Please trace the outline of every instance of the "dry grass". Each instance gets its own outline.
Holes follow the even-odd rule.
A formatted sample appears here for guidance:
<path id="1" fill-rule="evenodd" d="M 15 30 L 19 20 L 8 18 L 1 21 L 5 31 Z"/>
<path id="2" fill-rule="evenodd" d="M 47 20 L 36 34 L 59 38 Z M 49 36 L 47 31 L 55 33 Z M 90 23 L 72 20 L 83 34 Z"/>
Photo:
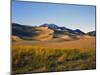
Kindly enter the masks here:
<path id="1" fill-rule="evenodd" d="M 62 49 L 58 48 L 49 48 L 51 47 L 47 48 L 38 46 L 30 45 L 20 45 L 22 44 L 18 45 L 14 44 L 12 47 L 12 64 L 13 72 L 14 74 L 23 73 L 39 72 L 45 72 L 60 71 L 66 71 L 77 70 L 94 69 L 96 68 L 95 55 L 95 49 L 90 49 L 82 50 L 75 48 L 77 49 L 60 48 Z"/>

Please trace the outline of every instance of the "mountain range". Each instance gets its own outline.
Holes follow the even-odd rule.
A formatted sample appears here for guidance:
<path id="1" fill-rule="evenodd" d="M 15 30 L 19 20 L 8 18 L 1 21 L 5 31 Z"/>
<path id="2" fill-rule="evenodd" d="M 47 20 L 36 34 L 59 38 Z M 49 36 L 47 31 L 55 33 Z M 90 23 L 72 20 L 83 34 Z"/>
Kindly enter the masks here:
<path id="1" fill-rule="evenodd" d="M 68 40 L 73 40 L 78 39 L 83 36 L 87 35 L 88 36 L 96 36 L 96 31 L 91 31 L 87 33 L 84 32 L 79 29 L 75 29 L 75 30 L 69 28 L 63 27 L 61 27 L 55 24 L 43 24 L 39 26 L 35 26 L 23 25 L 15 23 L 12 23 L 12 36 L 13 40 L 16 40 L 16 38 L 19 39 L 34 40 L 38 40 L 43 41 L 41 40 L 45 41 L 43 40 L 59 39 Z"/>

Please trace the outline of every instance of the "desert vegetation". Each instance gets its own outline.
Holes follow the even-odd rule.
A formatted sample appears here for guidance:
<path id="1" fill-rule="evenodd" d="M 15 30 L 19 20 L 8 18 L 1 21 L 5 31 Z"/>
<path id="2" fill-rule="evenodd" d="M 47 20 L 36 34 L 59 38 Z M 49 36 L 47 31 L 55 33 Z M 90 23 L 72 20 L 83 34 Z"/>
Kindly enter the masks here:
<path id="1" fill-rule="evenodd" d="M 13 45 L 12 48 L 12 63 L 13 61 L 12 66 L 13 74 L 26 73 L 41 72 L 47 72 L 62 71 L 80 70 L 82 70 L 95 69 L 96 67 L 95 51 L 95 49 L 87 50 L 89 49 L 85 50 L 73 49 L 68 49 L 64 48 L 66 49 L 48 48 L 42 47 L 31 45 Z"/>

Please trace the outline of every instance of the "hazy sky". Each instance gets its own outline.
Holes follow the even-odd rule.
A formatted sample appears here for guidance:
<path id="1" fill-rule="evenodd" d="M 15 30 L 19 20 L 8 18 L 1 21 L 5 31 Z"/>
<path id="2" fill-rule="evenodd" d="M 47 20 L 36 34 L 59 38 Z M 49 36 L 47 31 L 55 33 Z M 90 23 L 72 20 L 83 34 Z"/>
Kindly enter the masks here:
<path id="1" fill-rule="evenodd" d="M 85 32 L 86 32 L 90 31 L 95 30 L 95 6 L 84 6 L 76 5 L 60 4 L 55 4 L 43 3 L 27 2 L 19 2 L 14 1 L 13 3 L 12 1 L 12 22 L 18 23 L 20 24 L 31 25 L 36 26 L 41 25 L 45 23 L 51 24 L 55 24 L 59 26 L 64 26 L 68 28 L 75 29 L 80 29 Z"/>

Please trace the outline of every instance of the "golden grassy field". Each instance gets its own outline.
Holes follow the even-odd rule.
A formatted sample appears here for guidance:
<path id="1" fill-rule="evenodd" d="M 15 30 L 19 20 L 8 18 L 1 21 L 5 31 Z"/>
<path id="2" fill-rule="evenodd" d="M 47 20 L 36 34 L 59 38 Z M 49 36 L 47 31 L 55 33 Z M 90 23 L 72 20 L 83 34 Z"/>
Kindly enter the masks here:
<path id="1" fill-rule="evenodd" d="M 78 70 L 82 70 L 95 69 L 96 67 L 96 53 L 95 49 L 96 51 L 95 44 L 95 38 L 93 37 L 91 38 L 83 38 L 78 40 L 72 41 L 44 41 L 46 42 L 42 41 L 17 41 L 13 42 L 12 47 L 12 69 L 13 74 L 26 73 L 42 72 L 46 72 L 63 71 L 67 71 Z"/>

